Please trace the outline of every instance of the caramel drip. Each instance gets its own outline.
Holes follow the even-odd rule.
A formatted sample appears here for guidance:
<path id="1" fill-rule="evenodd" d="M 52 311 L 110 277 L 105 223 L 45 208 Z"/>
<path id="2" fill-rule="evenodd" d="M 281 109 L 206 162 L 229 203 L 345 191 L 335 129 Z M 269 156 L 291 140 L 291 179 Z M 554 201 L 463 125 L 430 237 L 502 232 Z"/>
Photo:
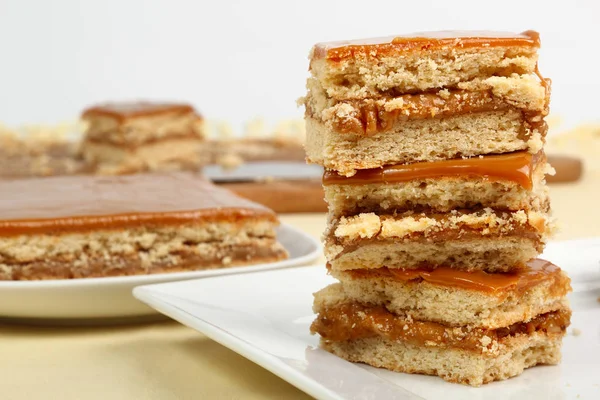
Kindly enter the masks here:
<path id="1" fill-rule="evenodd" d="M 462 48 L 516 47 L 529 47 L 540 48 L 540 42 L 539 33 L 531 30 L 518 34 L 510 34 L 498 32 L 471 32 L 449 31 L 416 33 L 411 35 L 368 39 L 361 40 L 320 43 L 315 46 L 312 59 L 325 58 L 330 61 L 338 62 L 346 59 L 353 58 L 358 54 L 367 55 L 371 53 L 404 53 L 414 51 L 432 50 L 445 47 Z"/>
<path id="2" fill-rule="evenodd" d="M 550 99 L 551 85 L 552 81 L 548 78 L 544 78 L 539 70 L 539 65 L 537 62 L 535 68 L 534 72 L 536 75 L 540 80 L 540 82 L 543 87 L 545 91 L 545 95 L 546 101 L 545 105 L 546 113 L 547 114 L 549 106 Z"/>
<path id="3" fill-rule="evenodd" d="M 406 281 L 421 280 L 438 285 L 479 291 L 491 294 L 502 293 L 511 290 L 522 292 L 540 283 L 560 274 L 560 268 L 548 261 L 540 259 L 534 259 L 527 264 L 527 268 L 509 273 L 489 273 L 482 271 L 475 271 L 469 272 L 447 267 L 439 267 L 433 270 L 415 269 L 394 269 L 384 268 L 372 270 L 354 270 L 346 271 L 354 278 L 359 278 L 381 277 Z"/>
<path id="4" fill-rule="evenodd" d="M 535 68 L 534 72 L 539 79 L 546 92 L 546 96 L 549 97 L 550 94 L 548 93 L 550 88 L 551 83 L 551 79 L 547 78 L 544 78 L 539 69 L 539 65 L 537 62 Z"/>
<path id="5" fill-rule="evenodd" d="M 457 348 L 474 351 L 482 351 L 502 339 L 520 334 L 531 334 L 535 332 L 543 332 L 547 334 L 563 334 L 570 323 L 570 310 L 560 310 L 540 315 L 527 322 L 518 322 L 507 327 L 495 329 L 456 327 L 449 327 L 436 322 L 424 321 L 418 321 L 395 315 L 382 306 L 368 306 L 357 303 L 349 303 L 321 310 L 318 317 L 311 326 L 311 330 L 321 335 L 325 340 L 334 341 L 343 341 L 374 337 L 382 337 L 394 341 L 402 341 L 421 346 L 431 345 Z M 483 340 L 486 336 L 491 340 Z"/>
<path id="6" fill-rule="evenodd" d="M 545 162 L 545 156 L 542 152 L 532 155 L 525 151 L 516 152 L 498 155 L 489 155 L 464 159 L 456 159 L 433 162 L 422 162 L 411 164 L 388 166 L 380 168 L 360 170 L 354 175 L 350 177 L 343 176 L 332 170 L 325 171 L 323 178 L 323 185 L 342 184 L 349 184 L 358 185 L 378 183 L 388 184 L 423 179 L 432 179 L 448 177 L 479 177 L 495 181 L 512 181 L 529 190 L 533 187 L 532 175 L 538 163 Z"/>
<path id="7" fill-rule="evenodd" d="M 173 113 L 182 114 L 195 112 L 194 108 L 187 104 L 163 103 L 139 102 L 132 102 L 130 103 L 125 102 L 121 103 L 109 103 L 88 108 L 83 112 L 82 117 L 104 116 L 116 119 L 122 122 L 127 119 L 131 118 L 152 116 L 162 114 L 169 114 Z"/>

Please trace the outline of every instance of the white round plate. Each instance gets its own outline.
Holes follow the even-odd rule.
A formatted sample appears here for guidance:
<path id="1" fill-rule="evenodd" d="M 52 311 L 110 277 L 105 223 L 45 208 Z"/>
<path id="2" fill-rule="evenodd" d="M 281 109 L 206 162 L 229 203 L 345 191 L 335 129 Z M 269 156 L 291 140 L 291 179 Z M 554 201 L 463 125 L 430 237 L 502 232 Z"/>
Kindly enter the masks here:
<path id="1" fill-rule="evenodd" d="M 129 322 L 133 319 L 142 320 L 157 317 L 157 312 L 131 296 L 133 288 L 140 285 L 194 279 L 222 275 L 245 273 L 306 265 L 317 259 L 322 253 L 319 241 L 303 232 L 284 223 L 277 230 L 277 239 L 286 248 L 290 256 L 287 260 L 271 263 L 222 269 L 132 276 L 60 280 L 32 281 L 0 281 L 0 320 L 10 320 L 31 323 L 71 323 L 80 324 L 86 319 L 88 323 L 101 322 Z"/>

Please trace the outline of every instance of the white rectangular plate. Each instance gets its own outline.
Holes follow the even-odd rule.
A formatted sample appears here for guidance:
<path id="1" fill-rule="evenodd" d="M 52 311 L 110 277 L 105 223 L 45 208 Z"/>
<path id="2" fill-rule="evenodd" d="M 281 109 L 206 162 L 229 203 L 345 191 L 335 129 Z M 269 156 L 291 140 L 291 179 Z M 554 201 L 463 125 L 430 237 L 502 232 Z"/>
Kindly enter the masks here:
<path id="1" fill-rule="evenodd" d="M 496 382 L 477 388 L 448 383 L 437 377 L 401 374 L 344 361 L 318 348 L 318 337 L 309 335 L 309 326 L 314 318 L 312 310 L 312 293 L 335 281 L 327 275 L 324 267 L 297 268 L 251 274 L 139 287 L 134 290 L 135 296 L 170 317 L 201 332 L 260 365 L 313 396 L 322 399 L 411 399 L 415 398 L 438 399 L 528 399 L 600 398 L 600 303 L 596 300 L 600 294 L 600 239 L 551 243 L 544 256 L 560 266 L 570 274 L 575 290 L 571 297 L 573 312 L 572 324 L 564 340 L 562 364 L 555 366 L 540 366 L 526 370 L 521 376 L 501 382 Z"/>
<path id="2" fill-rule="evenodd" d="M 144 318 L 156 316 L 155 310 L 136 300 L 132 295 L 132 289 L 137 286 L 157 283 L 177 281 L 223 275 L 254 272 L 309 264 L 317 259 L 321 254 L 321 245 L 316 239 L 305 233 L 283 223 L 277 230 L 277 238 L 290 254 L 289 259 L 271 263 L 220 269 L 116 277 L 36 281 L 0 281 L 0 319 L 19 320 L 19 322 L 48 323 L 70 323 L 81 324 L 85 319 L 89 323 L 104 323 L 108 320 L 128 322 L 132 318 Z"/>

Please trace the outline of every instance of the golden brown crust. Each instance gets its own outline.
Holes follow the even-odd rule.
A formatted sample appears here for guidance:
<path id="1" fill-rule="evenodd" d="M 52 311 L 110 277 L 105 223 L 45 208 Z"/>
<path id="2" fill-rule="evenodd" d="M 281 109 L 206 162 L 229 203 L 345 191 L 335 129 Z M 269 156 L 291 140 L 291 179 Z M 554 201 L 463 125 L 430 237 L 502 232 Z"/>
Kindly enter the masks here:
<path id="1" fill-rule="evenodd" d="M 524 369 L 538 365 L 548 364 L 552 365 L 560 362 L 561 335 L 548 336 L 541 332 L 516 337 L 505 346 L 496 357 L 482 357 L 479 353 L 457 349 L 439 348 L 432 346 L 415 346 L 402 342 L 386 340 L 379 337 L 340 342 L 332 342 L 321 340 L 321 347 L 351 362 L 362 362 L 377 367 L 399 372 L 439 376 L 449 382 L 478 386 L 494 381 L 507 379 L 522 373 Z"/>

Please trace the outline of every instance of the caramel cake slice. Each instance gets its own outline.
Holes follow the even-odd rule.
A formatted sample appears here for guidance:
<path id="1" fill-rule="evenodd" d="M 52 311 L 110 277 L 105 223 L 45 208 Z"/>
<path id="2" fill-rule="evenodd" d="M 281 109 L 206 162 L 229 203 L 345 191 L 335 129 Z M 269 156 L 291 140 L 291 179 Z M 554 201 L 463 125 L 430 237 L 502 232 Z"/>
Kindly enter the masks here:
<path id="1" fill-rule="evenodd" d="M 432 268 L 447 266 L 463 270 L 483 270 L 489 272 L 508 271 L 525 267 L 526 263 L 542 252 L 544 245 L 554 228 L 553 221 L 545 212 L 526 211 L 506 212 L 486 208 L 478 210 L 453 210 L 447 213 L 421 212 L 409 211 L 399 214 L 378 215 L 374 213 L 363 213 L 353 216 L 330 220 L 328 228 L 324 236 L 326 257 L 333 270 L 391 268 L 402 268 L 413 269 L 425 267 Z"/>
<path id="2" fill-rule="evenodd" d="M 307 96 L 303 100 L 307 130 L 307 160 L 350 176 L 357 170 L 418 161 L 434 161 L 444 159 L 525 150 L 536 153 L 541 149 L 547 128 L 543 118 L 548 113 L 550 82 L 540 77 L 536 68 L 539 39 L 537 33 L 530 31 L 521 34 L 490 32 L 428 32 L 406 36 L 317 44 L 312 51 Z"/>
<path id="3" fill-rule="evenodd" d="M 110 171 L 110 167 L 127 172 L 127 169 L 135 170 L 146 170 L 165 169 L 172 165 L 196 167 L 204 161 L 201 147 L 204 140 L 204 131 L 203 118 L 188 104 L 140 102 L 111 103 L 92 107 L 83 112 L 82 119 L 89 124 L 81 148 L 81 152 L 85 160 L 91 163 L 102 164 L 99 172 Z"/>
<path id="4" fill-rule="evenodd" d="M 519 374 L 526 368 L 540 364 L 557 364 L 560 360 L 561 340 L 570 322 L 570 311 L 565 296 L 570 290 L 569 279 L 555 266 L 542 260 L 537 260 L 529 264 L 527 271 L 507 275 L 479 273 L 464 273 L 450 269 L 431 271 L 407 271 L 396 273 L 388 270 L 338 274 L 343 283 L 332 285 L 315 294 L 314 311 L 319 314 L 311 327 L 311 332 L 320 334 L 322 348 L 350 361 L 360 362 L 401 372 L 437 375 L 449 381 L 477 386 L 496 380 L 502 380 Z"/>
<path id="5" fill-rule="evenodd" d="M 0 268 L 0 279 L 15 280 L 63 279 L 129 275 L 222 268 L 277 261 L 287 258 L 287 252 L 276 240 L 277 217 L 274 212 L 260 205 L 236 196 L 230 192 L 216 187 L 197 174 L 180 172 L 99 177 L 73 176 L 0 181 Z"/>
<path id="6" fill-rule="evenodd" d="M 535 71 L 538 57 L 537 52 L 540 46 L 539 33 L 532 31 L 527 31 L 520 34 L 488 31 L 440 31 L 436 32 L 424 32 L 386 37 L 322 43 L 316 44 L 310 52 L 310 68 L 314 76 L 321 84 L 330 97 L 341 99 L 349 99 L 375 97 L 391 90 L 407 93 L 455 86 L 460 82 L 484 79 L 490 76 L 507 77 L 529 74 Z"/>
<path id="7" fill-rule="evenodd" d="M 570 292 L 570 280 L 560 268 L 545 260 L 535 259 L 527 263 L 525 269 L 507 273 L 489 273 L 481 271 L 466 272 L 447 267 L 441 267 L 433 270 L 421 269 L 390 269 L 386 268 L 362 270 L 329 271 L 340 283 L 333 284 L 316 294 L 316 303 L 339 304 L 351 302 L 358 302 L 372 306 L 380 306 L 397 315 L 410 315 L 416 319 L 436 322 L 447 325 L 465 325 L 494 329 L 510 325 L 523 320 L 529 320 L 538 315 L 566 308 L 568 304 L 565 296 Z"/>
<path id="8" fill-rule="evenodd" d="M 446 212 L 456 209 L 487 207 L 500 210 L 515 211 L 519 210 L 544 212 L 549 208 L 548 191 L 545 180 L 545 173 L 552 172 L 543 152 L 533 155 L 524 151 L 497 155 L 490 155 L 464 159 L 458 159 L 390 166 L 380 168 L 361 170 L 351 177 L 346 177 L 332 170 L 326 171 L 323 177 L 325 196 L 332 214 L 337 217 L 354 215 L 365 212 L 373 212 L 381 214 L 402 212 L 421 208 L 438 212 Z"/>
<path id="9" fill-rule="evenodd" d="M 359 304 L 348 304 L 343 306 L 320 311 L 319 318 L 312 326 L 313 332 L 322 335 L 321 347 L 340 357 L 352 362 L 360 362 L 398 372 L 432 375 L 437 375 L 450 382 L 479 386 L 497 380 L 504 380 L 522 373 L 524 369 L 538 365 L 552 365 L 560 363 L 562 339 L 570 322 L 570 309 L 564 309 L 538 316 L 532 320 L 497 329 L 450 327 L 436 323 L 396 316 L 380 307 L 365 307 Z"/>

